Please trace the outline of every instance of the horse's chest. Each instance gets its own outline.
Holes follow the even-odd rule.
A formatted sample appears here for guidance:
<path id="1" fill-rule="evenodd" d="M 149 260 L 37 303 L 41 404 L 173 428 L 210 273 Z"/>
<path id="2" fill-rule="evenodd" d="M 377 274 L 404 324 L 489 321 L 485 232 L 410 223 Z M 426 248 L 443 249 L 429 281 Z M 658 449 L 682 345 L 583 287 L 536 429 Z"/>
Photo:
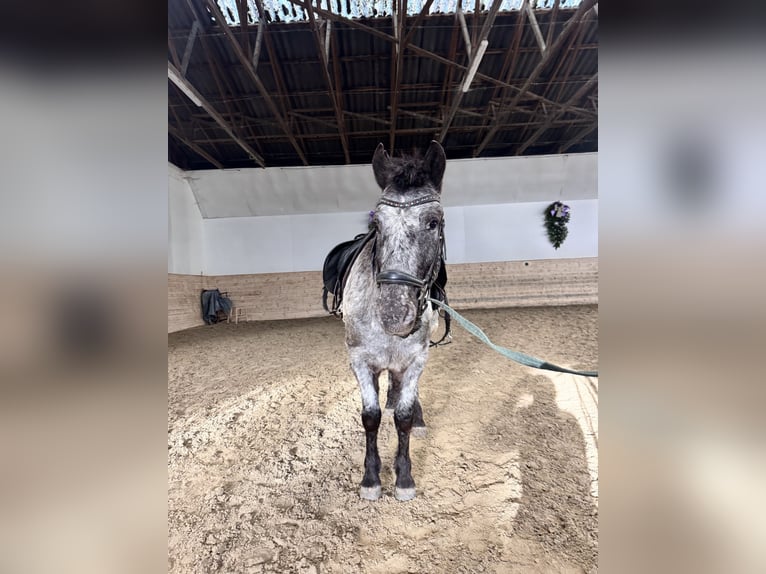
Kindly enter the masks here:
<path id="1" fill-rule="evenodd" d="M 392 336 L 373 328 L 368 328 L 361 332 L 356 330 L 351 337 L 347 336 L 347 344 L 349 352 L 353 355 L 358 354 L 364 355 L 365 362 L 380 369 L 405 370 L 415 358 L 427 352 L 427 344 L 423 341 L 420 333 L 416 333 L 406 338 Z"/>

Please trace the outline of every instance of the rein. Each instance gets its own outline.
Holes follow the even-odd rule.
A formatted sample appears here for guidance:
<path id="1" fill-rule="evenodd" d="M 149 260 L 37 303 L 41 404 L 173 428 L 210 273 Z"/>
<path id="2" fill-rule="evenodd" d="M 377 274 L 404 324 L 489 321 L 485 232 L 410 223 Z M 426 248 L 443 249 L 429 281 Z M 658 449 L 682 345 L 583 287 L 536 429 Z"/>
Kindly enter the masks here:
<path id="1" fill-rule="evenodd" d="M 567 369 L 520 352 L 514 351 L 495 344 L 489 338 L 480 328 L 463 317 L 445 303 L 431 298 L 428 298 L 430 302 L 441 308 L 452 316 L 466 330 L 498 353 L 520 364 L 534 368 L 588 377 L 598 377 L 598 371 L 580 371 Z"/>

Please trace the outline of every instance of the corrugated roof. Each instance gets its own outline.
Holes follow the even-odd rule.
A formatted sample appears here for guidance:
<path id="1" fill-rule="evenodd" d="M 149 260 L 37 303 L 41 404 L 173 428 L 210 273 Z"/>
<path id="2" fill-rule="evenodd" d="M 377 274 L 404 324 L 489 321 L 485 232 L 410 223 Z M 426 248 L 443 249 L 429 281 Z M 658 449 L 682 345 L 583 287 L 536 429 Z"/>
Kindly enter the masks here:
<path id="1" fill-rule="evenodd" d="M 348 18 L 390 18 L 393 13 L 393 0 L 326 0 L 319 4 L 323 7 L 330 6 L 332 11 Z M 287 0 L 261 0 L 270 22 L 285 22 L 308 21 L 307 11 Z M 240 26 L 240 16 L 237 0 L 215 0 L 228 25 L 233 26 Z M 429 9 L 429 14 L 454 14 L 460 0 L 434 0 Z M 247 22 L 256 23 L 260 17 L 255 0 L 247 0 Z M 425 4 L 427 0 L 407 0 L 407 15 L 418 15 Z M 501 11 L 519 10 L 522 5 L 522 0 L 501 0 Z M 539 9 L 551 9 L 554 5 L 556 0 L 536 0 L 532 5 Z M 475 1 L 462 0 L 462 10 L 466 13 L 474 13 Z M 560 0 L 560 6 L 567 8 L 576 8 L 582 0 Z M 492 0 L 482 4 L 484 10 L 489 10 L 492 5 Z"/>
<path id="2" fill-rule="evenodd" d="M 196 19 L 199 23 L 184 77 L 223 118 L 241 141 L 256 151 L 268 166 L 304 165 L 301 155 L 312 165 L 347 163 L 335 108 L 324 72 L 324 45 L 328 19 L 333 18 L 328 71 L 341 108 L 340 124 L 347 140 L 350 163 L 368 163 L 375 146 L 382 141 L 389 148 L 392 106 L 396 106 L 395 152 L 421 148 L 440 133 L 465 76 L 465 70 L 445 64 L 439 57 L 465 67 L 470 63 L 456 15 L 428 15 L 421 20 L 403 56 L 399 94 L 393 94 L 392 57 L 396 60 L 395 43 L 355 27 L 361 24 L 393 37 L 392 18 L 344 20 L 331 15 L 318 16 L 319 40 L 308 22 L 267 23 L 256 71 L 266 93 L 261 93 L 246 66 L 239 58 L 231 40 L 211 16 L 207 0 L 170 0 L 168 6 L 169 36 L 169 61 L 180 69 Z M 570 110 L 560 108 L 597 73 L 597 16 L 592 9 L 584 13 L 526 93 L 519 96 L 514 109 L 508 107 L 543 58 L 525 12 L 500 10 L 490 31 L 488 48 L 477 71 L 491 79 L 476 77 L 462 99 L 442 143 L 449 158 L 484 156 L 513 155 L 527 143 L 524 155 L 597 150 L 596 82 Z M 225 167 L 250 167 L 255 165 L 249 154 L 224 129 L 169 81 L 169 157 L 183 169 L 208 169 L 214 166 L 193 148 L 201 149 Z M 534 10 L 542 33 L 551 46 L 577 10 L 567 7 L 570 3 L 537 2 L 551 8 Z M 228 28 L 238 44 L 251 58 L 259 28 L 249 24 L 245 33 L 237 26 Z M 477 35 L 488 13 L 483 12 L 477 17 L 466 8 L 469 34 Z M 266 100 L 271 99 L 288 129 L 283 128 Z M 418 17 L 410 15 L 404 24 L 405 37 Z M 578 141 L 570 140 L 590 126 L 592 130 Z M 527 144 L 541 126 L 548 128 Z M 410 0 L 408 10 L 424 3 Z M 295 138 L 291 144 L 286 131 Z"/>

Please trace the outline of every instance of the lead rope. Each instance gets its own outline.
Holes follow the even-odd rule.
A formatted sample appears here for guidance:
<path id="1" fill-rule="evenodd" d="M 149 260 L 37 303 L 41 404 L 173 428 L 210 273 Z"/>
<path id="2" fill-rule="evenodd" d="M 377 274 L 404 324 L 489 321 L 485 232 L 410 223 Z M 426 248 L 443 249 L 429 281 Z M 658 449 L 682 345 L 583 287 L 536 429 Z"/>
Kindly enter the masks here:
<path id="1" fill-rule="evenodd" d="M 428 300 L 442 309 L 454 319 L 467 331 L 483 342 L 488 346 L 500 354 L 513 361 L 534 368 L 589 377 L 598 377 L 598 371 L 579 371 L 567 369 L 519 352 L 514 351 L 495 344 L 487 336 L 481 329 L 463 317 L 453 309 L 444 303 L 435 299 L 429 297 Z"/>

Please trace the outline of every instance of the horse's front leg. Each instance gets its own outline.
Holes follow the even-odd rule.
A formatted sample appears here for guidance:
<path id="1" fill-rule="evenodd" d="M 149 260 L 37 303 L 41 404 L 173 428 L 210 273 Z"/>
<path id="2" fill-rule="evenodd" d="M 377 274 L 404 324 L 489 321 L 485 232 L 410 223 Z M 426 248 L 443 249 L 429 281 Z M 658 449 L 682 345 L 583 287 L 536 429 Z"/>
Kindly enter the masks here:
<path id="1" fill-rule="evenodd" d="M 360 498 L 370 500 L 377 500 L 381 495 L 382 489 L 379 475 L 381 466 L 377 443 L 377 438 L 381 417 L 381 411 L 378 399 L 378 379 L 379 373 L 372 371 L 367 364 L 361 361 L 352 361 L 351 366 L 359 384 L 362 398 L 362 421 L 366 434 L 365 471 L 360 487 Z"/>
<path id="2" fill-rule="evenodd" d="M 418 382 L 425 365 L 425 357 L 419 357 L 405 370 L 401 377 L 401 389 L 398 402 L 394 412 L 394 418 L 398 436 L 398 447 L 395 462 L 396 481 L 395 486 L 395 499 L 405 501 L 414 499 L 416 494 L 415 485 L 411 472 L 411 463 L 409 451 L 409 444 L 410 434 L 415 419 L 418 390 Z M 422 411 L 420 415 L 422 424 Z"/>
<path id="3" fill-rule="evenodd" d="M 384 414 L 392 416 L 400 398 L 403 374 L 389 370 L 389 386 Z M 411 436 L 418 438 L 425 438 L 427 433 L 427 428 L 423 418 L 423 411 L 417 393 L 413 406 L 413 414 Z"/>

